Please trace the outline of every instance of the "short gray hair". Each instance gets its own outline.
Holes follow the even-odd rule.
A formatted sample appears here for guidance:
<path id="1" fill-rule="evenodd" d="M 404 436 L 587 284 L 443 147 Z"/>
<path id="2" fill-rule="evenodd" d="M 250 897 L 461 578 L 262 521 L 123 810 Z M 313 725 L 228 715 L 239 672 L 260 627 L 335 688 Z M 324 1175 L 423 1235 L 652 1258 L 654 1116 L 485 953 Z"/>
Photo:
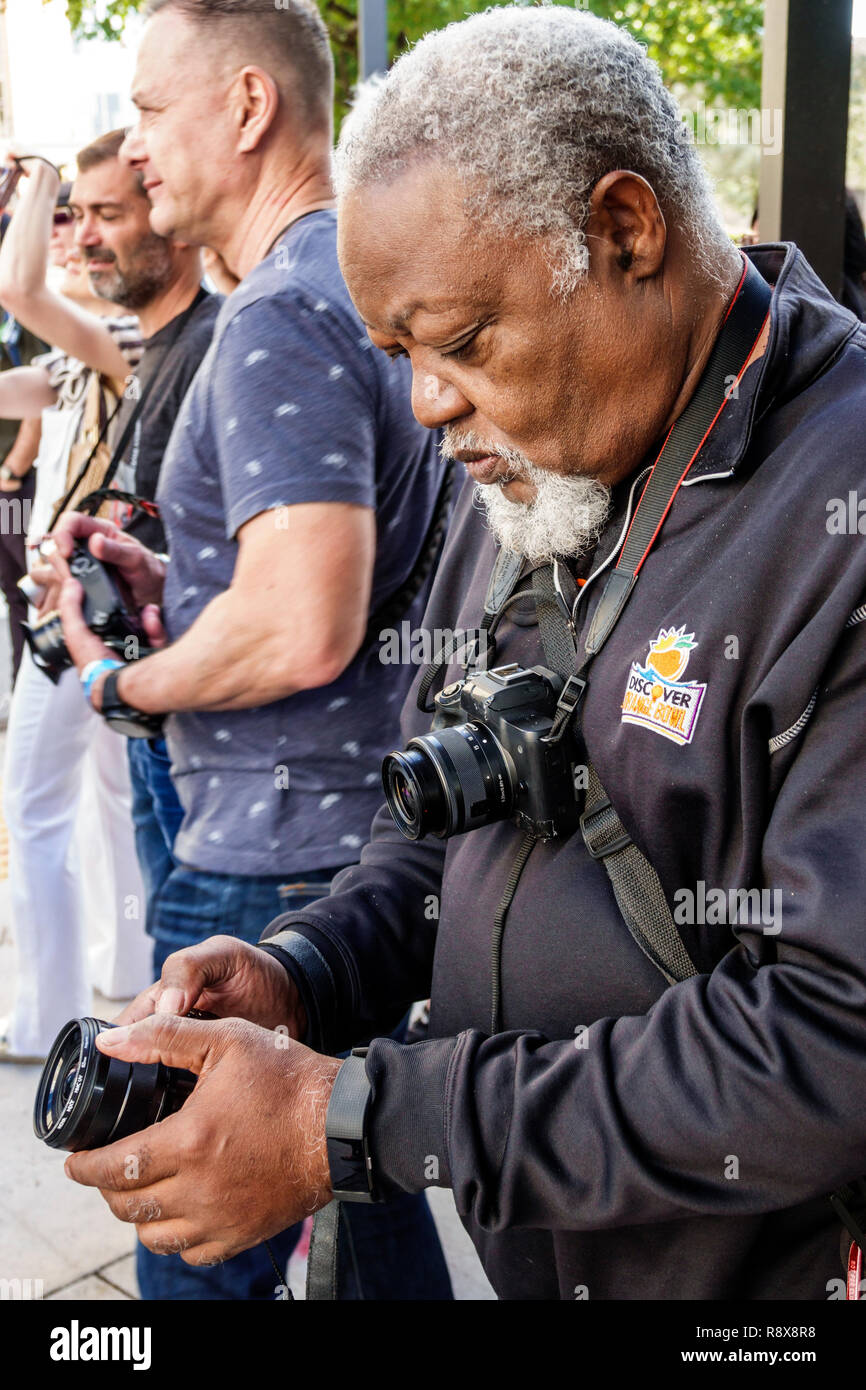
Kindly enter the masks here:
<path id="1" fill-rule="evenodd" d="M 334 78 L 328 31 L 314 0 L 259 0 L 147 0 L 144 16 L 149 19 L 164 11 L 172 10 L 219 39 L 222 52 L 242 62 L 256 62 L 274 69 L 272 75 L 286 94 L 289 86 L 300 98 L 305 116 L 312 121 L 330 128 Z"/>
<path id="2" fill-rule="evenodd" d="M 378 81 L 366 84 L 343 125 L 334 161 L 338 198 L 360 185 L 391 180 L 420 159 L 441 161 L 474 189 L 463 204 L 466 214 L 493 230 L 546 238 L 554 292 L 567 297 L 585 275 L 590 264 L 585 233 L 591 189 L 605 173 L 620 168 L 640 174 L 652 185 L 666 218 L 678 224 L 693 256 L 711 279 L 722 285 L 734 252 L 713 202 L 709 181 L 658 67 L 622 28 L 582 11 L 547 5 L 536 9 L 513 5 L 490 9 L 425 36 Z"/>

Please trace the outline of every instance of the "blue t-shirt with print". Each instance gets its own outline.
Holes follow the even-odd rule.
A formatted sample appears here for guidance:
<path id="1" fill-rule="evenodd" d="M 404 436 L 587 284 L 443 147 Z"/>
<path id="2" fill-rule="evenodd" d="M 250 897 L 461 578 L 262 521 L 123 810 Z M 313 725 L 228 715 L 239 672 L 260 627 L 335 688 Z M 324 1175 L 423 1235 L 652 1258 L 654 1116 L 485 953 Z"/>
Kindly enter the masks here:
<path id="1" fill-rule="evenodd" d="M 171 555 L 164 595 L 165 624 L 172 641 L 184 634 L 211 599 L 228 589 L 236 564 L 238 528 L 265 510 L 305 503 L 350 502 L 377 510 L 377 539 L 371 610 L 390 597 L 411 573 L 432 515 L 443 472 L 438 435 L 419 426 L 410 409 L 410 368 L 405 358 L 392 360 L 373 348 L 345 287 L 336 256 L 336 213 L 327 209 L 302 217 L 225 302 L 216 324 L 212 343 L 185 398 L 163 464 L 158 497 Z M 285 874 L 356 861 L 382 797 L 380 769 L 383 756 L 397 745 L 399 711 L 415 669 L 409 664 L 383 664 L 378 642 L 362 650 L 335 683 L 250 710 L 174 714 L 166 723 L 172 773 L 185 813 L 174 851 L 180 862 L 209 871 L 250 875 Z M 416 626 L 423 611 L 427 585 L 405 616 Z"/>

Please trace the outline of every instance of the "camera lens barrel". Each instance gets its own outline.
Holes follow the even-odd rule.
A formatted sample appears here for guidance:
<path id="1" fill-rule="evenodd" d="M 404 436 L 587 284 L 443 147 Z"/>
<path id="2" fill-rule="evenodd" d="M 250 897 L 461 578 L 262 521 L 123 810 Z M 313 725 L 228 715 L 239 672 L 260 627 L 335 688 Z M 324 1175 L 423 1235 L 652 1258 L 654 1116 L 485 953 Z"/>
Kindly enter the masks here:
<path id="1" fill-rule="evenodd" d="M 510 758 L 487 727 L 479 723 L 470 722 L 411 739 L 405 752 L 388 754 L 383 764 L 383 786 L 389 810 L 402 834 L 408 839 L 419 840 L 429 833 L 444 839 L 507 818 L 513 812 L 517 788 Z"/>
<path id="2" fill-rule="evenodd" d="M 105 1055 L 95 1045 L 96 1034 L 115 1025 L 87 1016 L 70 1021 L 58 1034 L 40 1078 L 34 1110 L 34 1129 L 37 1136 L 51 1147 L 73 1151 L 101 1147 L 145 1128 L 181 1108 L 197 1081 L 193 1073 L 157 1064 L 130 1063 Z"/>

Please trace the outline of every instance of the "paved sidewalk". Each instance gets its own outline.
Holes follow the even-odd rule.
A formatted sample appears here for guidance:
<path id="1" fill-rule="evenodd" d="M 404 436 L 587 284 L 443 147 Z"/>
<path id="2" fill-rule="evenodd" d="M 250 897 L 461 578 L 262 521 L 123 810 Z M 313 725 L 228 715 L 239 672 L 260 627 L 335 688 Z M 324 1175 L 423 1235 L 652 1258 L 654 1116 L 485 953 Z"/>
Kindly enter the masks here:
<path id="1" fill-rule="evenodd" d="M 136 1299 L 138 1295 L 133 1256 L 134 1238 L 129 1227 L 117 1221 L 96 1193 L 68 1181 L 63 1171 L 64 1154 L 50 1149 L 35 1138 L 32 1127 L 32 1108 L 41 1067 L 0 1063 L 0 1280 L 39 1280 L 45 1299 L 111 1300 Z M 432 1189 L 429 1195 L 451 1273 L 456 1298 L 466 1300 L 494 1298 L 472 1246 L 457 1217 L 450 1191 Z M 0 1015 L 8 1013 L 13 1002 L 16 954 L 8 922 L 5 824 L 0 823 Z M 112 1019 L 122 1006 L 94 994 L 93 1015 Z M 293 1258 L 289 1279 L 296 1297 L 303 1297 L 304 1263 Z"/>

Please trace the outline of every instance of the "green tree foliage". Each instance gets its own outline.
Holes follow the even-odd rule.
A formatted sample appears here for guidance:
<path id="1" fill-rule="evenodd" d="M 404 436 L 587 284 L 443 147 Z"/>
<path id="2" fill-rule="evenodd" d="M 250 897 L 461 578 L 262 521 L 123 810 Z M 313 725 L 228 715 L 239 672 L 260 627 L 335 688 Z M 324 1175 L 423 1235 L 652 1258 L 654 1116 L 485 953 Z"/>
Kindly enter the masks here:
<path id="1" fill-rule="evenodd" d="M 143 8 L 145 0 L 109 0 L 99 5 L 95 5 L 85 0 L 67 0 L 66 10 L 71 29 L 76 38 L 97 38 L 114 40 L 121 39 L 125 22 L 128 16 Z"/>
<path id="2" fill-rule="evenodd" d="M 577 6 L 625 26 L 661 66 L 666 82 L 680 93 L 698 91 L 706 102 L 747 108 L 759 105 L 763 0 L 576 0 Z M 427 32 L 489 7 L 489 0 L 388 0 L 389 56 L 391 60 Z M 316 0 L 331 32 L 337 76 L 336 116 L 338 124 L 346 110 L 357 75 L 357 0 Z M 67 14 L 76 37 L 119 38 L 128 14 L 143 7 L 145 0 L 67 0 Z M 553 0 L 571 6 L 575 0 Z"/>

